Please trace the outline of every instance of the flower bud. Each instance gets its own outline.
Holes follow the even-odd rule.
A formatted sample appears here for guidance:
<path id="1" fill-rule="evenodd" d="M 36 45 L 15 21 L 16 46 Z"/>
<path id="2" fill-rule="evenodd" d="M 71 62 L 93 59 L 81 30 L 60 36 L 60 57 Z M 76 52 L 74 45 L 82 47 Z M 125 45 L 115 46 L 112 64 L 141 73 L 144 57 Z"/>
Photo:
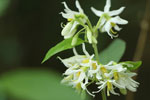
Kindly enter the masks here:
<path id="1" fill-rule="evenodd" d="M 90 29 L 89 28 L 88 26 L 87 28 L 87 36 L 89 43 L 92 43 L 92 33 Z"/>
<path id="2" fill-rule="evenodd" d="M 78 37 L 78 34 L 73 37 L 71 45 L 74 46 L 76 45 Z"/>
<path id="3" fill-rule="evenodd" d="M 75 27 L 71 27 L 73 28 L 64 36 L 64 39 L 67 39 L 73 37 L 74 33 L 75 34 L 77 30 L 76 26 L 77 27 L 76 25 Z"/>
<path id="4" fill-rule="evenodd" d="M 62 36 L 64 36 L 69 33 L 73 25 L 73 21 L 72 21 L 68 23 L 67 24 L 63 29 L 61 33 Z"/>

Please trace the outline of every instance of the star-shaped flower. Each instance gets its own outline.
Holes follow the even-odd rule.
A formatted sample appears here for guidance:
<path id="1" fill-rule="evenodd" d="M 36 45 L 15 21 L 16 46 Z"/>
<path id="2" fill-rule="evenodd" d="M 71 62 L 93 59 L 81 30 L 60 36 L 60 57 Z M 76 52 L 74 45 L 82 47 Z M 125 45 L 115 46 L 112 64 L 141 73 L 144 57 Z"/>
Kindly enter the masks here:
<path id="1" fill-rule="evenodd" d="M 118 16 L 125 8 L 126 7 L 121 7 L 120 9 L 116 10 L 110 11 L 111 4 L 111 0 L 107 0 L 106 3 L 105 8 L 104 6 L 104 11 L 96 10 L 95 8 L 91 7 L 91 9 L 93 12 L 94 13 L 99 17 L 101 17 L 101 22 L 99 26 L 98 26 L 102 32 L 107 32 L 110 37 L 111 35 L 111 38 L 119 36 L 117 34 L 117 32 L 113 31 L 113 27 L 116 31 L 120 31 L 122 29 L 116 24 L 120 24 L 123 25 L 128 23 L 128 21 L 123 19 Z"/>

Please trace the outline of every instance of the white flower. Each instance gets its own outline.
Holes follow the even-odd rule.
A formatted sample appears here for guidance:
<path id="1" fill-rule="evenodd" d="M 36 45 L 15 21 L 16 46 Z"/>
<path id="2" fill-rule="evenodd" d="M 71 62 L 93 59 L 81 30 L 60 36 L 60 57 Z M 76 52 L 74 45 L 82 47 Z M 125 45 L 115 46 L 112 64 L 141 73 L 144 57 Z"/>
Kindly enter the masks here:
<path id="1" fill-rule="evenodd" d="M 101 72 L 101 76 L 102 78 L 98 80 L 99 81 L 95 83 L 98 85 L 98 89 L 100 90 L 97 91 L 92 93 L 97 93 L 101 91 L 103 89 L 107 87 L 107 94 L 109 97 L 110 93 L 111 93 L 115 95 L 120 95 L 114 91 L 115 87 L 119 88 L 120 89 L 126 89 L 124 90 L 128 89 L 133 92 L 135 92 L 137 87 L 138 87 L 139 83 L 133 80 L 132 77 L 136 75 L 136 73 L 131 72 L 124 67 L 123 66 L 122 64 L 117 64 L 116 62 L 110 61 L 109 63 L 105 65 L 101 65 L 99 72 L 100 74 Z"/>
<path id="2" fill-rule="evenodd" d="M 65 13 L 63 12 L 59 13 L 62 14 L 63 17 L 69 21 L 65 27 L 63 29 L 61 33 L 62 37 L 63 35 L 65 40 L 66 39 L 73 37 L 73 36 L 75 33 L 77 29 L 77 27 L 79 23 L 76 21 L 75 20 L 75 15 L 82 16 L 84 14 L 83 10 L 80 5 L 78 1 L 79 0 L 76 0 L 76 7 L 77 7 L 79 11 L 77 12 L 78 11 L 73 11 L 67 6 L 66 2 L 61 2 L 64 4 L 65 10 L 64 8 Z M 80 18 L 80 20 L 84 23 L 85 23 L 85 19 Z"/>
<path id="3" fill-rule="evenodd" d="M 69 20 L 76 19 L 74 18 L 76 14 L 77 15 L 84 13 L 84 12 L 80 5 L 78 0 L 76 0 L 76 6 L 78 9 L 78 13 L 77 11 L 73 11 L 67 6 L 66 2 L 61 2 L 63 3 L 65 7 L 64 11 L 66 12 L 64 13 L 65 12 L 61 12 L 62 16 L 67 19 Z"/>
<path id="4" fill-rule="evenodd" d="M 100 11 L 95 9 L 96 8 L 91 7 L 91 10 L 99 17 L 101 17 L 101 23 L 99 27 L 100 28 L 102 32 L 107 32 L 110 37 L 111 35 L 111 38 L 116 37 L 117 37 L 117 32 L 114 32 L 112 28 L 113 28 L 117 31 L 119 31 L 122 29 L 116 24 L 120 24 L 123 25 L 128 23 L 129 22 L 125 20 L 120 18 L 118 15 L 126 8 L 124 7 L 119 8 L 121 9 L 110 11 L 111 4 L 111 0 L 107 0 L 106 3 L 105 8 L 104 6 L 104 11 Z M 112 16 L 117 16 L 115 17 Z"/>
<path id="5" fill-rule="evenodd" d="M 107 64 L 105 67 L 109 70 L 110 70 L 110 74 L 109 72 L 108 77 L 112 78 L 113 77 L 117 84 L 118 84 L 124 88 L 124 89 L 128 89 L 133 92 L 135 92 L 137 87 L 138 87 L 139 83 L 133 80 L 132 77 L 136 75 L 136 73 L 131 72 L 128 70 L 126 70 L 128 69 L 122 66 L 124 65 L 120 64 L 115 64 L 113 65 L 114 62 L 111 61 L 108 66 Z"/>
<path id="6" fill-rule="evenodd" d="M 136 92 L 137 89 L 136 88 L 138 87 L 139 83 L 133 80 L 132 77 L 136 75 L 136 73 L 131 72 L 127 72 L 125 73 L 122 72 L 118 73 L 119 78 L 116 82 L 127 89 L 133 92 Z"/>
<path id="7" fill-rule="evenodd" d="M 104 89 L 107 87 L 107 95 L 110 96 L 110 93 L 114 94 L 114 95 L 120 95 L 114 91 L 115 88 L 114 88 L 114 86 L 119 88 L 124 88 L 120 85 L 118 83 L 115 82 L 115 80 L 111 80 L 111 79 L 104 79 L 103 81 L 100 81 L 95 84 L 100 85 L 98 87 L 99 90 L 92 93 L 97 93 Z M 109 93 L 109 92 L 111 92 Z"/>

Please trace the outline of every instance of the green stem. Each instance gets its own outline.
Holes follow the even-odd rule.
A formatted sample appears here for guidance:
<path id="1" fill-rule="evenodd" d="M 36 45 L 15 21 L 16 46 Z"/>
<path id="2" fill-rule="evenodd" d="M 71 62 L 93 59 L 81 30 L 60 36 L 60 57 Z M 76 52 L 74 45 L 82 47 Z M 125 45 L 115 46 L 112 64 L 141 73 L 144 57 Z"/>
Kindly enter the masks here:
<path id="1" fill-rule="evenodd" d="M 91 23 L 89 19 L 87 18 L 89 17 L 86 17 L 87 21 L 87 23 L 91 31 L 93 31 L 93 28 Z"/>
<path id="2" fill-rule="evenodd" d="M 99 27 L 101 23 L 103 16 L 103 14 L 99 19 L 96 25 L 95 29 L 96 31 Z"/>
<path id="3" fill-rule="evenodd" d="M 94 49 L 95 54 L 97 62 L 99 62 L 99 58 L 97 45 L 96 44 L 92 44 L 92 45 Z M 101 92 L 102 96 L 102 100 L 107 100 L 106 96 L 105 87 Z"/>
<path id="4" fill-rule="evenodd" d="M 91 46 L 93 46 L 95 55 L 96 57 L 96 59 L 99 63 L 99 57 L 97 45 L 95 43 Z"/>
<path id="5" fill-rule="evenodd" d="M 106 95 L 105 89 L 104 88 L 101 92 L 102 96 L 102 100 L 107 100 Z"/>

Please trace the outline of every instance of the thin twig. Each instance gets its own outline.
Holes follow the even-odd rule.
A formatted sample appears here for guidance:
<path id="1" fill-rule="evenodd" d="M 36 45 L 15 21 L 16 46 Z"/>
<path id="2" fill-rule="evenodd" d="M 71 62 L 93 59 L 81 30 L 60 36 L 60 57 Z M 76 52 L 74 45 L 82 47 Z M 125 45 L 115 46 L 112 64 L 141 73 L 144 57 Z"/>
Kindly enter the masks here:
<path id="1" fill-rule="evenodd" d="M 150 0 L 147 0 L 146 3 L 146 7 L 145 12 L 143 18 L 141 22 L 141 32 L 140 32 L 136 48 L 135 53 L 133 59 L 133 61 L 136 61 L 141 60 L 141 59 L 143 55 L 144 50 L 146 43 L 146 41 L 150 25 L 149 19 L 150 17 Z M 126 100 L 134 100 L 134 93 L 132 92 L 128 92 L 127 97 L 126 95 Z M 137 78 L 138 77 L 134 77 L 135 81 Z M 137 73 L 138 73 L 138 70 L 134 71 Z"/>

